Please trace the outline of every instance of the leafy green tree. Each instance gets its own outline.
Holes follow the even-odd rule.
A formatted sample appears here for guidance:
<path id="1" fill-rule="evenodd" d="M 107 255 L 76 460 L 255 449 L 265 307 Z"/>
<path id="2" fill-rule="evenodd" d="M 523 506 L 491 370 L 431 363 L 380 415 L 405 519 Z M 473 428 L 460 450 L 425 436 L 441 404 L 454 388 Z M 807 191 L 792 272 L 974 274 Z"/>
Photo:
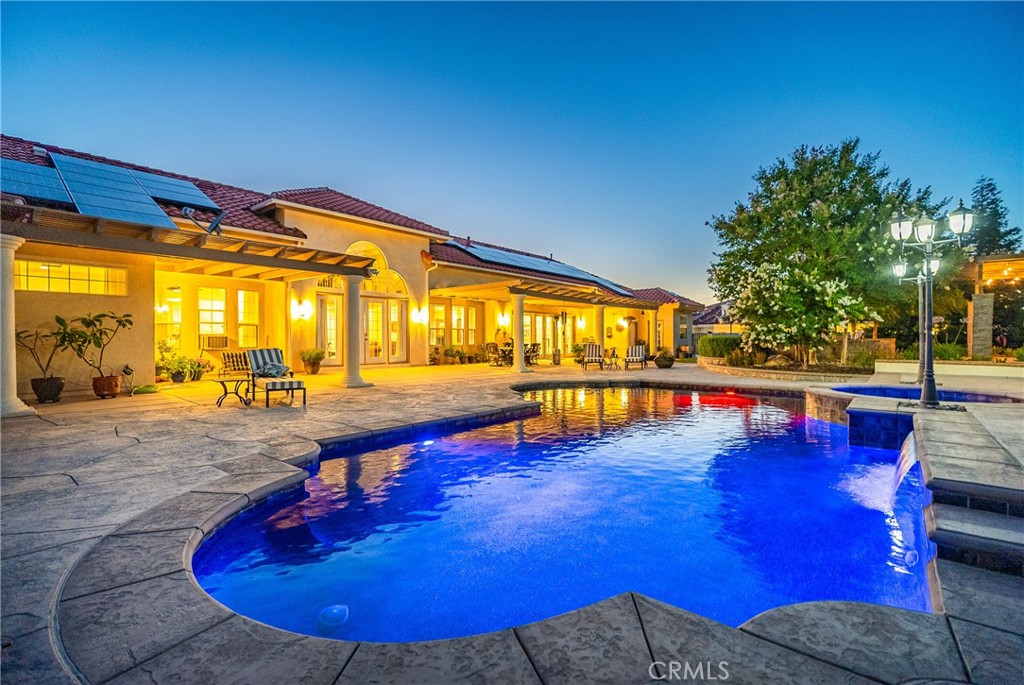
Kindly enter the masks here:
<path id="1" fill-rule="evenodd" d="M 877 312 L 889 308 L 893 297 L 905 297 L 894 284 L 890 268 L 899 250 L 884 228 L 895 210 L 930 212 L 933 216 L 944 202 L 932 202 L 930 187 L 913 191 L 909 180 L 889 181 L 889 169 L 879 163 L 879 153 L 860 153 L 858 138 L 823 147 L 800 146 L 788 157 L 759 170 L 754 177 L 757 186 L 745 202 L 738 202 L 731 213 L 713 217 L 709 223 L 724 248 L 709 271 L 711 285 L 719 297 L 752 304 L 734 312 L 753 332 L 747 341 L 783 339 L 787 327 L 817 332 L 797 344 L 813 349 L 825 345 L 824 337 L 839 324 L 874 319 Z M 779 301 L 783 292 L 757 288 L 755 275 L 763 265 L 771 265 L 780 285 L 792 286 L 784 297 L 808 298 L 799 308 Z M 835 319 L 830 309 L 839 301 L 827 299 L 822 291 L 797 285 L 812 278 L 831 285 L 835 297 L 843 299 L 846 318 Z M 764 306 L 755 306 L 752 287 L 769 299 Z"/>
<path id="2" fill-rule="evenodd" d="M 973 229 L 967 237 L 968 244 L 974 245 L 979 255 L 998 253 L 1015 252 L 1021 249 L 1021 231 L 1019 227 L 1010 228 L 1007 217 L 1007 210 L 1001 198 L 1001 193 L 992 178 L 983 176 L 977 182 L 972 193 L 972 202 L 974 214 L 974 222 Z"/>

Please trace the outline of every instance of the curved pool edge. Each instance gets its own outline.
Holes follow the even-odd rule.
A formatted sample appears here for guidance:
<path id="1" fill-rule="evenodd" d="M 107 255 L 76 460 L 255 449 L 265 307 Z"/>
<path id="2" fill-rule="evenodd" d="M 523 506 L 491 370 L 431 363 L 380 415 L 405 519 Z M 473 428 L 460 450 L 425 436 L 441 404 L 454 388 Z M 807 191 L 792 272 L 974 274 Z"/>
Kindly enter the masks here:
<path id="1" fill-rule="evenodd" d="M 320 448 L 276 457 L 254 455 L 216 464 L 229 475 L 159 504 L 106 535 L 76 563 L 59 591 L 56 611 L 64 650 L 89 683 L 149 674 L 194 672 L 198 681 L 213 682 L 247 673 L 262 679 L 275 677 L 315 682 L 360 682 L 373 677 L 451 681 L 489 667 L 487 682 L 535 682 L 574 667 L 558 657 L 571 644 L 574 656 L 607 660 L 608 683 L 636 677 L 637 668 L 648 668 L 652 656 L 685 656 L 687 644 L 705 644 L 710 652 L 748 658 L 737 668 L 793 668 L 774 675 L 822 671 L 838 676 L 834 669 L 857 673 L 857 664 L 842 665 L 778 643 L 773 659 L 749 659 L 749 650 L 766 649 L 763 639 L 643 596 L 627 593 L 539 622 L 497 632 L 439 641 L 399 643 L 356 643 L 305 636 L 270 627 L 224 608 L 200 587 L 192 574 L 191 557 L 203 540 L 237 514 L 271 497 L 301 486 L 309 474 L 304 468 L 320 458 Z M 356 434 L 325 443 L 353 447 L 444 427 L 457 428 L 484 419 L 500 420 L 538 413 L 539 404 L 526 403 Z M 638 387 L 720 391 L 725 387 L 650 381 L 535 382 L 512 385 L 517 392 L 554 387 Z M 875 627 L 846 635 L 853 653 L 861 643 L 875 644 L 884 615 Z M 742 387 L 738 392 L 799 398 L 803 391 Z M 920 641 L 912 630 L 901 643 Z M 913 615 L 913 611 L 884 608 Z M 578 671 L 580 678 L 595 674 Z"/>

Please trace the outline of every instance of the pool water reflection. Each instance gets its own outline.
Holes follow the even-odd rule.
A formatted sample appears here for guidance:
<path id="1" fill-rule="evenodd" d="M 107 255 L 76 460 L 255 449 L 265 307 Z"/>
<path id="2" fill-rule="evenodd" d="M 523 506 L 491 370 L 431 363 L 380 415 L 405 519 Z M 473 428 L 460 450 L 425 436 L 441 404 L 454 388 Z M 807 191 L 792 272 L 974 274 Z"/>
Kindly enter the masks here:
<path id="1" fill-rule="evenodd" d="M 198 550 L 192 563 L 200 583 L 212 596 L 235 611 L 280 628 L 313 635 L 365 641 L 410 641 L 464 636 L 539 621 L 631 589 L 734 626 L 767 609 L 795 602 L 832 599 L 868 601 L 930 611 L 925 565 L 932 555 L 921 510 L 928 499 L 915 466 L 891 501 L 896 452 L 846 446 L 846 428 L 804 418 L 801 402 L 774 398 L 616 388 L 552 390 L 532 393 L 544 406 L 540 416 L 324 461 L 302 492 L 272 500 L 231 521 Z"/>

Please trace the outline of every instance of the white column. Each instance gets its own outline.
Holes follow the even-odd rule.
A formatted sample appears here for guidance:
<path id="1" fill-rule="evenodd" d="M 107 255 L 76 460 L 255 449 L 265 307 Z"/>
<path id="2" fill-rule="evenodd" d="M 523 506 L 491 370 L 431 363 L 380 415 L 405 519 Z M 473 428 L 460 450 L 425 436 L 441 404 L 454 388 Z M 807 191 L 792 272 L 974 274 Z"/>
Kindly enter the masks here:
<path id="1" fill-rule="evenodd" d="M 0 235 L 0 312 L 0 367 L 0 417 L 10 417 L 35 415 L 36 411 L 22 402 L 17 395 L 15 300 L 14 295 L 14 252 L 25 242 L 23 238 L 9 235 Z"/>
<path id="2" fill-rule="evenodd" d="M 371 387 L 373 384 L 363 380 L 360 374 L 360 355 L 362 347 L 362 333 L 360 319 L 361 315 L 360 296 L 360 286 L 364 277 L 360 275 L 346 275 L 341 276 L 345 281 L 344 294 L 345 318 L 344 334 L 345 338 L 345 363 L 344 386 L 350 388 Z"/>
<path id="3" fill-rule="evenodd" d="M 527 367 L 525 359 L 525 336 L 524 315 L 525 295 L 512 293 L 511 296 L 513 304 L 513 331 L 514 345 L 513 343 L 514 356 L 513 371 L 521 373 L 529 373 L 533 371 Z"/>
<path id="4" fill-rule="evenodd" d="M 605 348 L 606 343 L 605 328 L 605 321 L 604 317 L 605 309 L 605 305 L 594 305 L 595 326 L 597 330 L 595 338 L 596 340 L 601 346 L 602 352 Z"/>

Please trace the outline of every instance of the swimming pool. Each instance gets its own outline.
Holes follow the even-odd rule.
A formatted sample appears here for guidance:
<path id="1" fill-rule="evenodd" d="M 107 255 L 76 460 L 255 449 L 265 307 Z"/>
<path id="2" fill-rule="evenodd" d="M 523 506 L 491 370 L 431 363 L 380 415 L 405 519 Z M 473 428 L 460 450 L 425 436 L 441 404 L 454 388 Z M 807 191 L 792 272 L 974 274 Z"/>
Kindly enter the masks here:
<path id="1" fill-rule="evenodd" d="M 736 626 L 765 609 L 810 600 L 857 600 L 930 611 L 925 565 L 933 554 L 921 512 L 928 498 L 915 465 L 891 502 L 896 452 L 846 446 L 846 428 L 805 418 L 801 401 L 719 394 L 612 388 L 548 390 L 530 394 L 544 405 L 539 416 L 324 461 L 302 490 L 276 497 L 230 521 L 197 550 L 192 565 L 202 587 L 225 606 L 270 625 L 305 634 L 364 641 L 412 641 L 465 636 L 537 621 L 631 590 Z"/>
<path id="2" fill-rule="evenodd" d="M 917 386 L 898 386 L 862 385 L 860 386 L 838 386 L 831 388 L 837 391 L 860 395 L 909 400 L 919 400 L 921 396 L 921 389 Z M 963 403 L 968 402 L 993 403 L 1007 403 L 1016 402 L 1013 398 L 1002 395 L 952 390 L 938 389 L 938 401 Z"/>

